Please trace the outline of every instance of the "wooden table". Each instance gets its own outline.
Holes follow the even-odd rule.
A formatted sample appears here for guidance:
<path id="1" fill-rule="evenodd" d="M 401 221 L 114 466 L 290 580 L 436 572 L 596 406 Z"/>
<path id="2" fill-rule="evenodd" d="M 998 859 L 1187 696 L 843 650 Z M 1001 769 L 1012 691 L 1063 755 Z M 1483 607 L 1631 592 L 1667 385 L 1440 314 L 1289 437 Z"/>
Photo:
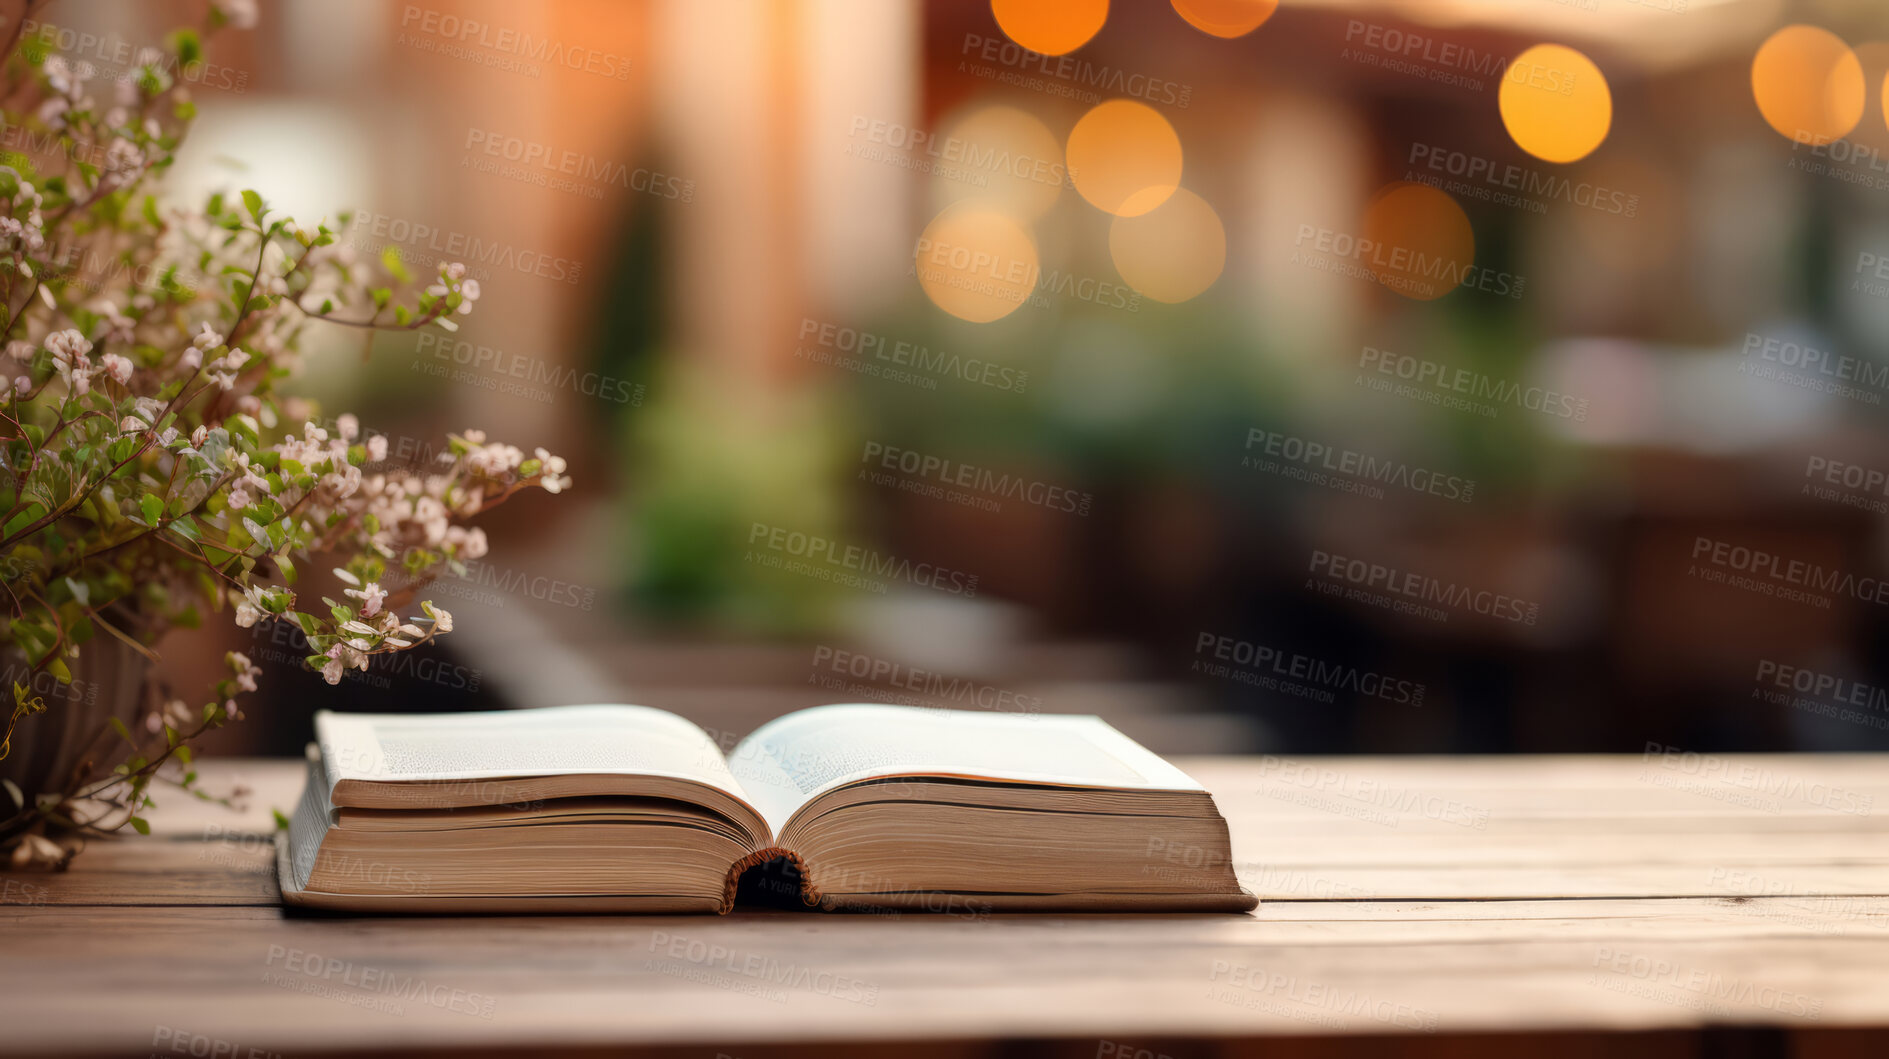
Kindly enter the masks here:
<path id="1" fill-rule="evenodd" d="M 150 837 L 94 844 L 64 876 L 0 874 L 0 1051 L 19 1054 L 298 1055 L 431 1049 L 454 1055 L 620 1054 L 630 1044 L 673 1055 L 870 1054 L 989 1056 L 1028 1052 L 1102 1059 L 1298 1053 L 1336 1056 L 1402 1037 L 1401 1054 L 1530 1054 L 1547 1034 L 1566 1052 L 1886 1055 L 1872 1027 L 1889 1026 L 1889 758 L 1862 756 L 1686 757 L 1656 753 L 1641 757 L 1455 758 L 1177 758 L 1214 792 L 1232 827 L 1240 877 L 1265 903 L 1246 916 L 895 916 L 746 911 L 727 917 L 365 918 L 286 916 L 277 904 L 267 808 L 291 804 L 301 781 L 295 764 L 222 762 L 211 779 L 241 777 L 258 791 L 249 812 L 163 806 Z M 783 985 L 743 969 L 771 959 L 811 972 Z M 718 946 L 727 956 L 693 963 L 686 953 Z"/>

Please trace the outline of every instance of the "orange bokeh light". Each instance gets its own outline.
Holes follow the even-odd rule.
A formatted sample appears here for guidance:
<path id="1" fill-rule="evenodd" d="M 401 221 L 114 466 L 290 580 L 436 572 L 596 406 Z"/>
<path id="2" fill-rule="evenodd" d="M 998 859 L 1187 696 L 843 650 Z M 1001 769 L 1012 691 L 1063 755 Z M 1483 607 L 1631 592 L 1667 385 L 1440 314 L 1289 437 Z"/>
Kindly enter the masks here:
<path id="1" fill-rule="evenodd" d="M 1121 277 L 1143 295 L 1160 302 L 1175 303 L 1191 299 L 1208 289 L 1223 271 L 1226 255 L 1226 234 L 1218 215 L 1204 199 L 1183 187 L 1172 194 L 1162 205 L 1138 216 L 1116 217 L 1111 224 L 1109 238 L 1111 256 Z"/>
<path id="2" fill-rule="evenodd" d="M 1754 57 L 1751 70 L 1752 90 L 1761 115 L 1774 130 L 1795 142 L 1827 143 L 1846 136 L 1862 118 L 1867 92 L 1861 64 L 1855 52 L 1837 35 L 1815 26 L 1796 24 L 1784 27 L 1765 40 Z"/>
<path id="3" fill-rule="evenodd" d="M 1047 55 L 1063 55 L 1087 43 L 1104 25 L 1108 12 L 1108 0 L 992 0 L 991 6 L 994 17 L 1007 36 L 1020 46 Z"/>
<path id="4" fill-rule="evenodd" d="M 1550 162 L 1569 163 L 1586 156 L 1603 142 L 1611 126 L 1612 108 L 1611 94 L 1604 75 L 1595 64 L 1580 52 L 1562 45 L 1542 44 L 1527 49 L 1513 60 L 1503 73 L 1497 102 L 1504 125 L 1515 143 L 1530 154 Z"/>
<path id="5" fill-rule="evenodd" d="M 921 236 L 914 257 L 915 272 L 925 294 L 942 310 L 970 322 L 990 322 L 1011 314 L 1028 299 L 1040 274 L 1036 245 L 1027 227 L 1010 213 L 984 200 L 965 200 L 945 208 L 932 221 Z"/>
<path id="6" fill-rule="evenodd" d="M 1182 170 L 1182 151 L 1178 135 L 1164 118 L 1147 105 L 1127 100 L 1112 100 L 1098 105 L 1082 116 L 1070 134 L 1065 152 L 1071 178 L 1082 197 L 1101 210 L 1121 216 L 1136 216 L 1156 208 L 1178 188 Z"/>
<path id="7" fill-rule="evenodd" d="M 1382 188 L 1366 205 L 1360 227 L 1361 238 L 1370 242 L 1373 248 L 1367 262 L 1381 284 L 1415 300 L 1433 300 L 1454 291 L 1474 265 L 1475 239 L 1468 217 L 1452 197 L 1439 189 L 1413 182 L 1397 182 Z"/>
<path id="8" fill-rule="evenodd" d="M 1251 32 L 1270 18 L 1278 6 L 1278 0 L 1172 0 L 1173 7 L 1188 23 L 1206 33 L 1223 38 L 1236 38 Z"/>

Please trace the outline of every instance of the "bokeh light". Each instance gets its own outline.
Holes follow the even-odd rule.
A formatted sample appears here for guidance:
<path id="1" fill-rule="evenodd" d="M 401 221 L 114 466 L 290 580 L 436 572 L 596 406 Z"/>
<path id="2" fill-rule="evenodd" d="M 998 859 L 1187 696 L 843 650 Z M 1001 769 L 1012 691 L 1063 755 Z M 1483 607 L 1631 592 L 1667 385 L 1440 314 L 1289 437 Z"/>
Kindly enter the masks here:
<path id="1" fill-rule="evenodd" d="M 1108 0 L 992 0 L 992 12 L 999 25 L 1010 38 L 1022 47 L 1047 55 L 1061 55 L 1074 50 L 1089 41 L 1104 25 L 1108 12 Z"/>
<path id="2" fill-rule="evenodd" d="M 1149 299 L 1167 303 L 1185 302 L 1209 288 L 1223 271 L 1226 255 L 1226 232 L 1215 210 L 1196 193 L 1183 188 L 1173 193 L 1161 206 L 1137 216 L 1116 217 L 1111 223 L 1109 241 L 1111 257 L 1124 280 Z"/>
<path id="3" fill-rule="evenodd" d="M 1605 76 L 1593 62 L 1577 50 L 1558 44 L 1539 44 L 1524 51 L 1511 62 L 1503 74 L 1497 101 L 1504 125 L 1515 143 L 1527 153 L 1550 162 L 1567 163 L 1585 157 L 1604 141 L 1612 122 L 1612 99 Z"/>
<path id="4" fill-rule="evenodd" d="M 1251 32 L 1270 18 L 1278 6 L 1278 0 L 1172 0 L 1174 9 L 1190 24 L 1204 32 L 1224 38 L 1236 38 Z"/>
<path id="5" fill-rule="evenodd" d="M 969 199 L 944 208 L 926 227 L 914 255 L 915 270 L 921 286 L 933 303 L 949 314 L 971 322 L 990 322 L 1011 314 L 1028 299 L 1040 272 L 1036 244 L 1025 224 L 1001 207 L 981 199 Z"/>
<path id="6" fill-rule="evenodd" d="M 1386 287 L 1415 300 L 1432 300 L 1448 294 L 1461 284 L 1474 264 L 1475 248 L 1474 234 L 1466 214 L 1451 196 L 1429 185 L 1398 181 L 1379 190 L 1365 207 L 1360 228 L 1361 238 L 1369 241 L 1373 249 L 1362 261 Z"/>
<path id="7" fill-rule="evenodd" d="M 1070 182 L 1058 138 L 1041 120 L 1026 111 L 1008 105 L 982 105 L 946 125 L 940 138 L 928 148 L 934 155 L 933 195 L 939 207 L 976 196 L 1024 220 L 1035 220 L 1047 212 Z"/>
<path id="8" fill-rule="evenodd" d="M 1156 208 L 1178 188 L 1182 171 L 1182 151 L 1179 138 L 1169 123 L 1148 105 L 1126 100 L 1112 100 L 1095 106 L 1079 120 L 1069 136 L 1066 156 L 1072 179 L 1081 196 L 1099 209 L 1121 216 L 1136 216 Z"/>
<path id="9" fill-rule="evenodd" d="M 1754 58 L 1751 71 L 1752 90 L 1761 115 L 1776 132 L 1799 143 L 1827 143 L 1846 136 L 1860 121 L 1868 97 L 1861 64 L 1857 56 L 1842 39 L 1824 29 L 1797 23 L 1778 30 L 1761 45 Z"/>

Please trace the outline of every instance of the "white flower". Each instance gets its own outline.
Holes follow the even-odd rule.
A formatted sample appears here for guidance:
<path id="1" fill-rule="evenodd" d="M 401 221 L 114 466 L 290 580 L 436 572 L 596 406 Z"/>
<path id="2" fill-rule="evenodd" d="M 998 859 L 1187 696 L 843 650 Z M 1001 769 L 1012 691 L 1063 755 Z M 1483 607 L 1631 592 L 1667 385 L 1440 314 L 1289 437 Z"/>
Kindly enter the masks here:
<path id="1" fill-rule="evenodd" d="M 68 365 L 81 361 L 94 347 L 78 330 L 68 328 L 51 334 L 46 338 L 45 345 L 61 363 Z"/>
<path id="2" fill-rule="evenodd" d="M 207 439 L 208 435 L 208 429 L 207 425 L 200 424 L 193 431 L 190 438 L 192 447 L 197 448 L 201 448 Z"/>
<path id="3" fill-rule="evenodd" d="M 120 426 L 121 432 L 126 433 L 138 432 L 144 430 L 148 425 L 142 420 L 134 416 L 126 416 L 121 421 Z"/>
<path id="4" fill-rule="evenodd" d="M 387 439 L 381 435 L 376 435 L 367 439 L 366 446 L 369 461 L 378 463 L 386 459 L 387 451 Z"/>
<path id="5" fill-rule="evenodd" d="M 19 843 L 11 853 L 10 866 L 16 870 L 32 867 L 51 867 L 61 863 L 67 859 L 67 853 L 63 847 L 39 834 L 29 833 L 21 836 Z"/>
<path id="6" fill-rule="evenodd" d="M 236 29 L 252 29 L 258 24 L 259 16 L 256 0 L 212 0 L 212 6 Z"/>
<path id="7" fill-rule="evenodd" d="M 321 672 L 324 680 L 330 685 L 338 685 L 342 678 L 344 671 L 343 663 L 333 655 L 335 650 L 331 648 L 328 661 L 323 665 Z"/>
<path id="8" fill-rule="evenodd" d="M 564 458 L 552 454 L 542 447 L 538 447 L 533 452 L 541 463 L 543 470 L 553 475 L 562 474 L 567 468 L 567 464 Z"/>
<path id="9" fill-rule="evenodd" d="M 228 494 L 228 502 L 231 509 L 239 510 L 248 508 L 252 504 L 252 499 L 245 487 L 241 484 L 233 485 Z"/>
<path id="10" fill-rule="evenodd" d="M 377 582 L 370 582 L 362 589 L 345 589 L 346 595 L 363 601 L 361 612 L 362 617 L 371 617 L 380 612 L 387 595 Z"/>
<path id="11" fill-rule="evenodd" d="M 465 277 L 467 269 L 466 265 L 460 262 L 441 262 L 440 269 L 442 276 L 450 282 L 456 283 Z"/>
<path id="12" fill-rule="evenodd" d="M 133 363 L 127 358 L 118 354 L 108 353 L 101 358 L 101 364 L 105 373 L 121 385 L 125 385 L 129 383 L 133 369 Z"/>
<path id="13" fill-rule="evenodd" d="M 460 292 L 464 301 L 469 303 L 477 300 L 480 296 L 481 289 L 478 280 L 468 278 L 460 286 Z"/>
<path id="14" fill-rule="evenodd" d="M 8 342 L 5 348 L 6 354 L 13 359 L 24 362 L 31 359 L 35 351 L 33 344 L 27 341 L 17 339 Z"/>
<path id="15" fill-rule="evenodd" d="M 453 619 L 451 613 L 443 608 L 434 607 L 433 612 L 435 633 L 447 633 L 453 630 Z"/>
<path id="16" fill-rule="evenodd" d="M 202 362 L 202 351 L 194 346 L 186 348 L 180 358 L 180 363 L 184 368 L 194 371 L 200 367 Z"/>
<path id="17" fill-rule="evenodd" d="M 233 372 L 225 372 L 211 371 L 206 373 L 208 379 L 224 391 L 228 391 L 232 389 L 237 378 Z"/>
<path id="18" fill-rule="evenodd" d="M 192 337 L 191 345 L 200 350 L 206 350 L 213 349 L 223 344 L 223 336 L 217 333 L 206 320 L 201 325 L 199 333 Z"/>
<path id="19" fill-rule="evenodd" d="M 23 395 L 29 392 L 32 386 L 31 379 L 27 376 L 22 375 L 15 378 L 13 382 L 13 386 L 16 393 Z"/>
<path id="20" fill-rule="evenodd" d="M 263 616 L 263 612 L 247 600 L 238 603 L 235 609 L 235 622 L 239 627 L 246 628 L 254 626 Z"/>
<path id="21" fill-rule="evenodd" d="M 235 674 L 235 680 L 240 690 L 253 692 L 257 690 L 256 677 L 262 670 L 256 665 L 242 652 L 229 652 L 227 660 Z"/>
<path id="22" fill-rule="evenodd" d="M 351 413 L 345 413 L 338 417 L 336 426 L 339 437 L 345 441 L 351 442 L 359 435 L 359 419 Z"/>

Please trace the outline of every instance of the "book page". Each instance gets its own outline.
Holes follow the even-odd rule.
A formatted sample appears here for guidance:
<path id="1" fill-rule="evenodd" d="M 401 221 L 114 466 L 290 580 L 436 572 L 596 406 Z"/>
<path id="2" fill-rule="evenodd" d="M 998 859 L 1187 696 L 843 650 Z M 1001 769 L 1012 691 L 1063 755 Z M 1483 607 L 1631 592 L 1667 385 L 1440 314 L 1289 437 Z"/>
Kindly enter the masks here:
<path id="1" fill-rule="evenodd" d="M 608 773 L 663 776 L 694 781 L 716 788 L 746 803 L 747 798 L 712 739 L 697 726 L 668 711 L 633 705 L 583 705 L 532 709 L 431 715 L 316 713 L 316 730 L 329 787 L 344 779 L 385 782 L 486 779 Z"/>
<path id="2" fill-rule="evenodd" d="M 1176 768 L 1095 716 L 1022 715 L 867 704 L 821 706 L 785 715 L 753 731 L 729 756 L 729 767 L 777 836 L 794 810 L 825 791 L 863 779 L 897 776 L 926 775 L 1099 788 L 1200 791 L 1204 788 Z"/>

